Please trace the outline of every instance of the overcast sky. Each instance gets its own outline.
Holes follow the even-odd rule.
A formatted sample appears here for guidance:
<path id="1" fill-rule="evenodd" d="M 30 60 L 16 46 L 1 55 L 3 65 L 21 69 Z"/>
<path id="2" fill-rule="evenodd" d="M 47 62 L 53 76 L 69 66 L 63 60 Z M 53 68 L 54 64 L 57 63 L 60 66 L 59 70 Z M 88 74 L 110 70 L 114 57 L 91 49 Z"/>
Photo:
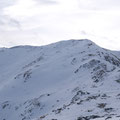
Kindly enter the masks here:
<path id="1" fill-rule="evenodd" d="M 5 47 L 9 47 L 19 45 L 43 45 L 62 40 L 75 39 L 83 39 L 85 38 L 90 39 L 95 42 L 101 46 L 109 49 L 120 50 L 120 0 L 0 0 L 0 46 Z"/>

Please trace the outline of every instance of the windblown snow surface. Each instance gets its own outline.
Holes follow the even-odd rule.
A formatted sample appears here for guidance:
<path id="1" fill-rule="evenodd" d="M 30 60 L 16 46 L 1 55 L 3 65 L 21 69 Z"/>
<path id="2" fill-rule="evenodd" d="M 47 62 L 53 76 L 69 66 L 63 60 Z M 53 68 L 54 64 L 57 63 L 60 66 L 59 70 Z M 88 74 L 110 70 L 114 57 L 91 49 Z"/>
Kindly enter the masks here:
<path id="1" fill-rule="evenodd" d="M 71 40 L 67 41 L 63 41 L 45 46 L 38 47 L 26 46 L 19 46 L 17 47 L 0 49 L 0 120 L 120 120 L 120 52 L 107 50 L 102 48 L 98 46 L 94 43 L 89 40 Z"/>

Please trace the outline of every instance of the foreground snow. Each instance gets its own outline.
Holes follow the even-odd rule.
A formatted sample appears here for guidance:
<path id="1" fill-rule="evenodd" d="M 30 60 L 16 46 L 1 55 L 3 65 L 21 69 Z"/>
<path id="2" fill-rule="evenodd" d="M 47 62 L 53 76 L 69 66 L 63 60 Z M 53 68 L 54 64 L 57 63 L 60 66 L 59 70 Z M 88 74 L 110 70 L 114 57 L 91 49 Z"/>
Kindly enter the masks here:
<path id="1" fill-rule="evenodd" d="M 120 118 L 120 63 L 119 52 L 111 51 L 101 48 L 92 42 L 88 40 L 71 40 L 69 41 L 64 41 L 56 43 L 46 46 L 37 47 L 27 46 L 20 46 L 8 49 L 0 49 L 0 120 L 93 120 L 106 120 L 108 119 L 119 120 Z"/>

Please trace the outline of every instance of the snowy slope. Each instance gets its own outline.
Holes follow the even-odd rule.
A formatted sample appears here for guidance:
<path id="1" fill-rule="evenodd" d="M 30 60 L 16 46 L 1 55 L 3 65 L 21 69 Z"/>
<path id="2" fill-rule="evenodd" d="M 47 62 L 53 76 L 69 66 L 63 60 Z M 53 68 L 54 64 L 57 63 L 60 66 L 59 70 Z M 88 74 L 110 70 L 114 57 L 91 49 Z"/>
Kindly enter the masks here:
<path id="1" fill-rule="evenodd" d="M 94 120 L 105 120 L 109 119 L 118 120 L 120 119 L 120 56 L 119 52 L 115 51 L 111 51 L 101 48 L 92 42 L 88 40 L 70 40 L 68 41 L 63 41 L 45 46 L 38 47 L 26 46 L 21 46 L 10 48 L 9 49 L 5 48 L 0 50 L 0 120 Z"/>

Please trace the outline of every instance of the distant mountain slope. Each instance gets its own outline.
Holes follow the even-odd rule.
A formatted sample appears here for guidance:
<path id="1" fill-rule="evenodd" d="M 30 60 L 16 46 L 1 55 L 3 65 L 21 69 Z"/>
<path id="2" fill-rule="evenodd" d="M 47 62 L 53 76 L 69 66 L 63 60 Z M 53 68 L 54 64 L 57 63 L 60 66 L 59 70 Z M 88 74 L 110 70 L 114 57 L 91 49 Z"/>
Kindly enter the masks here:
<path id="1" fill-rule="evenodd" d="M 120 52 L 108 50 L 101 48 L 91 41 L 89 40 L 70 40 L 68 41 L 63 41 L 45 46 L 38 47 L 26 46 L 21 46 L 15 47 L 8 49 L 1 49 L 0 52 L 0 120 L 109 120 L 107 119 L 120 120 Z"/>

